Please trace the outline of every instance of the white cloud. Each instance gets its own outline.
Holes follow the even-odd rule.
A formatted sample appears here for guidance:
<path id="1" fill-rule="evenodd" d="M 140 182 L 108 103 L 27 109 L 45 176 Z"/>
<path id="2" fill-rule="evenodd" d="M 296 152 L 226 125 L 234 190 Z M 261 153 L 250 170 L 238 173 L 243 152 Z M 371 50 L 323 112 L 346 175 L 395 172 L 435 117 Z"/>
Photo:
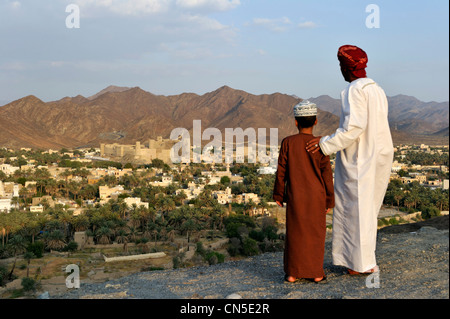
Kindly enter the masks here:
<path id="1" fill-rule="evenodd" d="M 117 14 L 127 16 L 132 16 L 165 12 L 169 10 L 172 0 L 75 0 L 75 3 L 81 7 L 88 15 L 92 15 L 92 11 L 96 11 L 98 9 L 102 10 L 106 10 Z"/>
<path id="2" fill-rule="evenodd" d="M 51 67 L 59 68 L 65 66 L 66 63 L 63 61 L 53 61 L 49 62 L 49 63 Z"/>
<path id="3" fill-rule="evenodd" d="M 289 18 L 285 17 L 281 17 L 283 18 L 274 19 L 262 18 L 254 18 L 251 24 L 252 25 L 266 28 L 272 31 L 278 32 L 282 32 L 287 31 L 290 26 L 292 25 L 292 23 Z"/>
<path id="4" fill-rule="evenodd" d="M 302 29 L 315 28 L 319 26 L 315 23 L 311 21 L 306 21 L 308 22 L 305 22 L 298 24 L 298 27 Z"/>
<path id="5" fill-rule="evenodd" d="M 240 5 L 240 0 L 176 0 L 176 5 L 182 8 L 195 9 L 208 9 L 216 11 L 225 11 L 233 9 Z"/>
<path id="6" fill-rule="evenodd" d="M 10 3 L 11 8 L 14 9 L 19 9 L 21 7 L 21 3 L 18 1 L 14 1 Z"/>
<path id="7" fill-rule="evenodd" d="M 170 6 L 171 2 L 170 0 L 134 0 L 132 1 L 122 1 L 111 7 L 111 10 L 117 13 L 127 15 L 133 15 L 148 14 L 166 12 L 168 11 Z"/>
<path id="8" fill-rule="evenodd" d="M 225 11 L 233 9 L 240 5 L 240 0 L 75 0 L 75 3 L 87 10 L 104 9 L 114 13 L 126 16 L 133 16 L 151 14 L 167 12 L 176 10 L 215 11 Z"/>
<path id="9" fill-rule="evenodd" d="M 27 69 L 26 63 L 15 61 L 14 62 L 10 62 L 0 65 L 0 70 L 7 71 L 23 71 Z"/>
<path id="10" fill-rule="evenodd" d="M 256 51 L 258 55 L 262 56 L 267 55 L 267 52 L 266 51 L 262 49 L 259 49 Z"/>
<path id="11" fill-rule="evenodd" d="M 289 30 L 295 27 L 295 25 L 290 19 L 286 17 L 271 19 L 267 18 L 254 18 L 251 23 L 247 23 L 246 26 L 253 25 L 253 26 L 262 27 L 275 32 L 284 32 Z M 304 29 L 310 29 L 318 27 L 318 25 L 311 21 L 308 21 L 297 24 L 297 28 Z"/>
<path id="12" fill-rule="evenodd" d="M 189 41 L 193 43 L 224 41 L 229 44 L 235 39 L 237 30 L 231 26 L 225 25 L 216 19 L 208 16 L 208 13 L 215 11 L 220 11 L 233 9 L 240 4 L 240 0 L 75 0 L 80 7 L 82 18 L 108 17 L 112 14 L 116 16 L 114 19 L 134 19 L 130 23 L 130 27 L 136 25 L 135 17 L 151 17 L 145 20 L 144 25 L 140 31 L 140 34 L 151 38 L 153 43 Z M 129 42 L 131 38 L 138 37 L 137 35 L 133 35 L 127 38 Z"/>

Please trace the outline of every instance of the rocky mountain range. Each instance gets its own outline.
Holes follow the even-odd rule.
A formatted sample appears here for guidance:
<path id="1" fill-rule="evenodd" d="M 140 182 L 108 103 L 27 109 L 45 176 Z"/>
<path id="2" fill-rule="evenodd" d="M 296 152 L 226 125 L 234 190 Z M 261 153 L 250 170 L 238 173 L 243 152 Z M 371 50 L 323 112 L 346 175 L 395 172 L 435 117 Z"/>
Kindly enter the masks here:
<path id="1" fill-rule="evenodd" d="M 397 95 L 392 97 L 387 97 L 389 105 L 389 120 L 394 141 L 398 143 L 415 143 L 448 144 L 449 130 L 449 102 L 423 102 L 412 96 L 401 95 Z M 335 115 L 340 117 L 341 101 L 326 95 L 323 95 L 318 97 L 309 99 L 318 105 L 322 109 Z"/>
<path id="2" fill-rule="evenodd" d="M 58 149 L 64 147 L 71 148 L 92 146 L 97 148 L 101 142 L 114 143 L 133 144 L 137 141 L 145 142 L 150 138 L 161 136 L 168 139 L 172 130 L 179 127 L 189 129 L 192 133 L 193 120 L 202 120 L 202 131 L 210 127 L 219 128 L 223 133 L 225 128 L 266 128 L 269 136 L 269 128 L 278 128 L 278 139 L 297 133 L 292 116 L 292 107 L 302 99 L 297 97 L 280 93 L 255 95 L 225 86 L 203 95 L 188 93 L 170 96 L 156 95 L 136 87 L 132 88 L 110 86 L 90 97 L 77 96 L 63 98 L 57 101 L 45 102 L 32 95 L 20 99 L 0 107 L 0 145 L 14 148 L 25 147 Z M 433 141 L 448 144 L 448 103 L 423 103 L 412 97 L 398 96 L 390 98 L 391 108 L 390 114 L 394 139 L 402 142 L 406 138 L 411 142 Z M 331 134 L 338 126 L 340 101 L 327 96 L 309 99 L 319 104 L 319 123 L 315 130 L 316 135 Z"/>

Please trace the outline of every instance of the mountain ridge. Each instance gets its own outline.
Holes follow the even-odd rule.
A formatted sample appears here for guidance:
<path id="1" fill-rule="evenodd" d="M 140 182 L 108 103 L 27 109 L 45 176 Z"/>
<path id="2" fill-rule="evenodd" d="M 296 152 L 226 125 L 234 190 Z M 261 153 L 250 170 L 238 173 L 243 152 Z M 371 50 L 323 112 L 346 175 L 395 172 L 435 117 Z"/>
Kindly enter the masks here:
<path id="1" fill-rule="evenodd" d="M 225 128 L 278 128 L 278 139 L 297 133 L 291 113 L 293 106 L 303 99 L 294 96 L 278 93 L 256 95 L 224 85 L 213 91 L 200 95 L 192 92 L 166 96 L 153 94 L 138 87 L 122 87 L 111 85 L 89 97 L 82 96 L 66 97 L 56 101 L 44 102 L 34 95 L 30 95 L 9 103 L 0 108 L 0 127 L 4 133 L 0 137 L 0 145 L 15 148 L 22 147 L 51 148 L 91 146 L 98 147 L 99 143 L 110 143 L 119 141 L 108 137 L 114 132 L 123 132 L 120 143 L 132 144 L 161 136 L 167 139 L 174 128 L 182 127 L 192 132 L 193 120 L 202 120 L 202 130 L 213 126 L 223 132 Z M 398 135 L 400 140 L 410 139 L 414 136 L 427 139 L 445 139 L 445 129 L 448 125 L 448 110 L 444 113 L 445 103 L 429 102 L 422 102 L 415 98 L 401 95 L 392 98 L 392 118 L 394 141 Z M 326 95 L 308 99 L 319 106 L 319 123 L 315 129 L 314 135 L 332 134 L 339 124 L 340 101 Z M 407 100 L 412 104 L 408 109 Z"/>

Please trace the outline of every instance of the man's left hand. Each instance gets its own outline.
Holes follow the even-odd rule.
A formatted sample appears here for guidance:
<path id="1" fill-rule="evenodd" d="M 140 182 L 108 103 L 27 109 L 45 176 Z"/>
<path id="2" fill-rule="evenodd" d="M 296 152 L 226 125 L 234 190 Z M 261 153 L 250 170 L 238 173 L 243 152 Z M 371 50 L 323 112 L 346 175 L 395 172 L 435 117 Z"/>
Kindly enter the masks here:
<path id="1" fill-rule="evenodd" d="M 307 143 L 306 149 L 307 151 L 313 154 L 317 152 L 317 151 L 321 151 L 319 144 L 321 139 L 321 137 L 316 137 L 312 139 Z"/>

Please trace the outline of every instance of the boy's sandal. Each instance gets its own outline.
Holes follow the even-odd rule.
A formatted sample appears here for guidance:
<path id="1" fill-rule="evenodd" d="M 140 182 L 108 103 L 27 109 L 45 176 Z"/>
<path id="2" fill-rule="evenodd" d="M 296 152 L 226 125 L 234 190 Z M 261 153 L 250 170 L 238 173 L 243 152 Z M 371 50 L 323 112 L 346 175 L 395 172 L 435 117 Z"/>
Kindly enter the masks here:
<path id="1" fill-rule="evenodd" d="M 286 283 L 295 283 L 299 281 L 299 279 L 297 278 L 295 278 L 292 276 L 285 275 L 284 279 Z M 293 278 L 296 280 L 292 281 L 291 281 L 287 278 Z"/>
<path id="2" fill-rule="evenodd" d="M 322 279 L 321 279 L 317 281 L 313 278 L 309 278 L 305 279 L 309 281 L 317 284 L 321 283 L 325 283 L 327 280 L 327 276 L 323 276 Z"/>

